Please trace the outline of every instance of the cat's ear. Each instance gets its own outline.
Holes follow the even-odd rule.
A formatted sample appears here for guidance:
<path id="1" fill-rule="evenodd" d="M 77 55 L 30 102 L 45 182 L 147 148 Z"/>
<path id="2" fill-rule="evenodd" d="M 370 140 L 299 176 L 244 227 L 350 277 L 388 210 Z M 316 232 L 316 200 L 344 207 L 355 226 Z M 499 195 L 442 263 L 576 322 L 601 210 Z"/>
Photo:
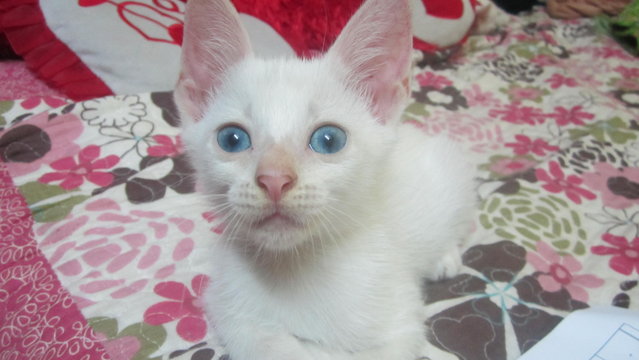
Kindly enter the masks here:
<path id="1" fill-rule="evenodd" d="M 198 121 L 223 82 L 226 71 L 231 67 L 246 57 L 251 54 L 250 42 L 246 31 L 241 23 L 237 12 L 229 0 L 189 0 L 186 9 L 180 74 L 174 93 L 175 101 L 183 121 Z"/>
<path id="2" fill-rule="evenodd" d="M 367 0 L 349 21 L 327 54 L 330 59 L 336 60 L 346 68 L 346 81 L 358 91 L 366 93 L 370 99 L 372 112 L 382 122 L 393 122 L 397 120 L 410 92 L 410 72 L 412 56 L 412 38 L 410 0 Z"/>

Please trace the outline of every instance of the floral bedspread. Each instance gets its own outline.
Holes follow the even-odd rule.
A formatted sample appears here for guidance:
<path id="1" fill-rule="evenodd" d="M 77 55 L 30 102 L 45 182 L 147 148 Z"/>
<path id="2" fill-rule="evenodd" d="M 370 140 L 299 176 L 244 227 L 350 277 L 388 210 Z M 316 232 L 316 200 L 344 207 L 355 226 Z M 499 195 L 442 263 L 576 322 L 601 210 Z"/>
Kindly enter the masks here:
<path id="1" fill-rule="evenodd" d="M 550 20 L 542 9 L 512 21 L 506 28 L 491 34 L 471 37 L 461 49 L 445 61 L 416 52 L 413 101 L 404 114 L 405 122 L 428 135 L 446 133 L 467 149 L 477 170 L 479 205 L 475 228 L 463 257 L 464 266 L 459 276 L 425 286 L 424 296 L 430 334 L 429 359 L 515 359 L 542 338 L 570 312 L 596 305 L 611 305 L 639 310 L 639 62 L 606 36 L 597 33 L 592 20 L 568 21 Z M 227 359 L 208 327 L 198 304 L 204 287 L 211 280 L 207 275 L 207 250 L 223 227 L 214 214 L 199 208 L 190 169 L 183 156 L 171 93 L 155 93 L 102 98 L 76 103 L 53 97 L 0 102 L 0 359 Z"/>

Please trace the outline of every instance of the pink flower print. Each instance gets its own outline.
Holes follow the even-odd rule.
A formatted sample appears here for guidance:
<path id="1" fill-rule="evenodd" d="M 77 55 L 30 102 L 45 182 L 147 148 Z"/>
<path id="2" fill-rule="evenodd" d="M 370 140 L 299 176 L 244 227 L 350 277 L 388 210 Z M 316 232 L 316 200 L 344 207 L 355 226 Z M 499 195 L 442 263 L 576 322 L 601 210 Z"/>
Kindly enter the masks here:
<path id="1" fill-rule="evenodd" d="M 560 74 L 556 73 L 551 77 L 545 81 L 549 83 L 552 89 L 557 89 L 563 86 L 572 87 L 576 87 L 578 84 L 576 80 L 572 78 L 566 77 Z"/>
<path id="2" fill-rule="evenodd" d="M 544 90 L 538 88 L 532 87 L 521 87 L 516 85 L 506 89 L 501 89 L 499 90 L 508 95 L 512 102 L 521 102 L 527 100 L 535 102 L 541 102 L 543 97 L 545 94 Z"/>
<path id="3" fill-rule="evenodd" d="M 592 54 L 596 57 L 603 59 L 615 58 L 623 60 L 635 60 L 631 55 L 621 48 L 617 46 L 602 47 L 596 46 L 598 47 L 592 47 Z"/>
<path id="4" fill-rule="evenodd" d="M 542 139 L 538 139 L 532 140 L 527 136 L 523 135 L 516 135 L 515 138 L 518 142 L 510 143 L 506 143 L 505 146 L 513 148 L 514 153 L 518 155 L 525 155 L 529 153 L 533 153 L 539 156 L 545 156 L 547 152 L 551 152 L 558 151 L 560 147 L 549 145 L 546 141 Z"/>
<path id="5" fill-rule="evenodd" d="M 596 163 L 594 167 L 594 172 L 583 174 L 584 184 L 591 189 L 601 193 L 602 201 L 605 206 L 615 209 L 626 209 L 630 207 L 639 205 L 639 168 L 633 167 L 618 169 L 608 163 Z"/>
<path id="6" fill-rule="evenodd" d="M 623 66 L 618 66 L 612 69 L 614 70 L 620 74 L 623 78 L 639 78 L 639 68 L 630 68 Z"/>
<path id="7" fill-rule="evenodd" d="M 546 54 L 541 54 L 534 57 L 531 61 L 531 62 L 543 67 L 550 66 L 552 66 L 558 63 L 557 59 L 554 57 L 550 56 Z"/>
<path id="8" fill-rule="evenodd" d="M 517 104 L 510 104 L 501 109 L 494 109 L 490 110 L 489 115 L 493 117 L 498 117 L 502 120 L 515 124 L 525 124 L 534 125 L 543 123 L 545 120 L 545 116 L 542 111 L 536 108 L 525 106 L 520 106 Z"/>
<path id="9" fill-rule="evenodd" d="M 204 290 L 209 282 L 209 278 L 205 275 L 197 275 L 192 279 L 191 284 L 194 294 L 182 283 L 171 281 L 160 283 L 155 286 L 154 291 L 156 294 L 170 300 L 155 304 L 145 311 L 144 316 L 144 321 L 149 324 L 156 326 L 165 324 L 170 322 L 177 321 L 177 325 L 176 329 L 179 336 L 185 340 L 191 342 L 201 341 L 206 336 L 207 326 L 204 311 L 201 307 L 201 298 Z"/>
<path id="10" fill-rule="evenodd" d="M 176 137 L 174 143 L 173 138 L 165 135 L 155 135 L 152 139 L 156 141 L 157 145 L 150 146 L 147 150 L 149 156 L 158 157 L 172 157 L 176 156 L 181 153 L 183 149 L 180 136 Z"/>
<path id="11" fill-rule="evenodd" d="M 547 45 L 552 45 L 550 46 L 556 47 L 560 46 L 559 44 L 552 34 L 548 32 L 544 31 L 543 30 L 540 34 L 542 38 Z M 549 24 L 547 24 L 550 26 L 553 26 Z M 539 25 L 542 26 L 544 25 Z"/>
<path id="12" fill-rule="evenodd" d="M 60 115 L 49 120 L 49 113 L 44 111 L 21 122 L 15 126 L 0 130 L 0 137 L 7 140 L 15 138 L 12 142 L 13 146 L 22 145 L 17 147 L 19 151 L 5 151 L 0 157 L 5 163 L 14 177 L 20 176 L 34 172 L 44 165 L 48 165 L 56 159 L 79 152 L 80 148 L 74 141 L 81 135 L 83 128 L 82 120 L 74 114 Z"/>
<path id="13" fill-rule="evenodd" d="M 442 89 L 448 86 L 452 86 L 454 84 L 449 79 L 443 76 L 436 74 L 432 72 L 424 72 L 426 73 L 421 73 L 416 76 L 418 83 L 423 87 L 432 87 L 436 89 Z"/>
<path id="14" fill-rule="evenodd" d="M 467 101 L 467 103 L 470 107 L 477 106 L 485 107 L 498 106 L 500 102 L 495 97 L 494 99 L 493 93 L 486 91 L 487 92 L 482 91 L 478 84 L 473 84 L 471 88 L 463 90 L 462 92 Z"/>
<path id="15" fill-rule="evenodd" d="M 511 158 L 505 157 L 503 158 L 498 158 L 494 163 L 490 165 L 489 170 L 495 174 L 499 176 L 507 176 L 523 172 L 533 167 L 536 163 L 536 162 L 525 157 L 521 157 Z"/>
<path id="16" fill-rule="evenodd" d="M 51 108 L 57 108 L 68 103 L 62 98 L 57 97 L 53 96 L 39 96 L 37 97 L 32 97 L 25 99 L 27 100 L 22 101 L 20 105 L 24 108 L 28 110 L 34 109 L 43 102 Z"/>
<path id="17" fill-rule="evenodd" d="M 546 190 L 552 193 L 560 193 L 565 192 L 566 196 L 572 201 L 577 204 L 581 204 L 581 197 L 591 200 L 596 198 L 595 194 L 579 186 L 583 181 L 581 178 L 575 175 L 565 176 L 558 162 L 552 160 L 549 164 L 550 168 L 548 173 L 545 169 L 536 169 L 536 173 L 537 179 L 545 183 L 542 187 Z"/>
<path id="18" fill-rule="evenodd" d="M 608 233 L 601 236 L 604 241 L 613 246 L 608 246 L 602 245 L 598 246 L 594 246 L 590 249 L 594 254 L 601 255 L 613 255 L 609 262 L 610 268 L 619 273 L 626 275 L 631 275 L 634 271 L 639 273 L 639 237 L 635 237 L 631 242 L 623 236 L 616 236 Z"/>
<path id="19" fill-rule="evenodd" d="M 57 160 L 50 164 L 51 168 L 59 171 L 47 173 L 40 177 L 39 181 L 45 183 L 49 183 L 62 180 L 60 185 L 63 189 L 68 190 L 76 189 L 82 185 L 85 179 L 101 187 L 107 186 L 112 183 L 114 176 L 110 173 L 97 170 L 102 170 L 111 168 L 119 162 L 119 158 L 114 155 L 110 155 L 104 158 L 99 158 L 100 154 L 100 147 L 93 145 L 89 145 L 80 151 L 77 160 L 73 157 L 67 157 Z"/>
<path id="20" fill-rule="evenodd" d="M 554 118 L 559 126 L 564 126 L 570 124 L 581 125 L 585 125 L 584 120 L 591 120 L 594 118 L 594 114 L 589 113 L 582 111 L 582 106 L 576 106 L 570 109 L 568 109 L 560 106 L 555 108 L 555 112 L 547 116 Z"/>
<path id="21" fill-rule="evenodd" d="M 587 303 L 589 299 L 588 292 L 583 288 L 596 288 L 604 285 L 604 280 L 594 275 L 588 274 L 578 274 L 582 269 L 580 262 L 571 255 L 560 256 L 548 245 L 542 241 L 537 241 L 537 252 L 528 252 L 526 256 L 527 262 L 531 264 L 536 270 L 542 273 L 537 278 L 543 290 L 550 292 L 557 292 L 563 288 L 567 290 L 573 299 Z"/>
<path id="22" fill-rule="evenodd" d="M 225 229 L 226 225 L 223 221 L 219 223 L 218 215 L 211 211 L 210 211 L 202 214 L 201 213 L 202 218 L 208 222 L 210 224 L 212 224 L 217 221 L 217 224 L 210 228 L 210 231 L 217 234 L 223 234 L 223 233 Z"/>
<path id="23" fill-rule="evenodd" d="M 519 42 L 530 42 L 533 40 L 531 36 L 527 34 L 523 33 L 515 33 L 517 34 L 513 34 L 513 38 Z"/>

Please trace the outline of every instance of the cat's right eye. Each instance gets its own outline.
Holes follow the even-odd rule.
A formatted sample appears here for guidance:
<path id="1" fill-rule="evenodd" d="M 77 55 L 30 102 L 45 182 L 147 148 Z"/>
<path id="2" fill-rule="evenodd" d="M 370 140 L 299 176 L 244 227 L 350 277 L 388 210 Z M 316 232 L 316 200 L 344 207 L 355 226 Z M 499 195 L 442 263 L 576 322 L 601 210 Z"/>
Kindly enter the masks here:
<path id="1" fill-rule="evenodd" d="M 221 149 L 227 152 L 234 153 L 245 151 L 251 147 L 251 140 L 249 134 L 245 130 L 238 126 L 231 125 L 222 128 L 218 131 L 217 138 L 217 142 Z"/>
<path id="2" fill-rule="evenodd" d="M 344 130 L 336 126 L 326 125 L 315 130 L 311 136 L 309 143 L 310 148 L 314 151 L 321 154 L 333 154 L 338 152 L 343 149 L 346 144 L 347 136 Z"/>

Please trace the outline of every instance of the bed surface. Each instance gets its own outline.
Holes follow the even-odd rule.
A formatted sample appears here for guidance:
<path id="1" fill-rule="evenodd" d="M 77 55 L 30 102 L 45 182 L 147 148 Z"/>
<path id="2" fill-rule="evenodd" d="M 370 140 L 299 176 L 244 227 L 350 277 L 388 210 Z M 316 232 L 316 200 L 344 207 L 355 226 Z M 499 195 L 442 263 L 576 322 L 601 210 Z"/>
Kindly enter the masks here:
<path id="1" fill-rule="evenodd" d="M 63 94 L 56 90 L 50 87 L 43 81 L 36 77 L 28 68 L 25 62 L 18 59 L 5 59 L 0 56 L 0 85 L 0 101 L 8 101 L 18 99 L 25 99 L 39 97 L 53 97 L 64 98 Z"/>
<path id="2" fill-rule="evenodd" d="M 534 345 L 572 311 L 602 304 L 639 310 L 639 62 L 608 37 L 598 33 L 592 20 L 553 21 L 539 8 L 491 34 L 471 36 L 459 52 L 444 62 L 416 51 L 412 101 L 405 112 L 403 121 L 428 135 L 447 134 L 467 150 L 478 175 L 477 191 L 480 201 L 473 232 L 463 256 L 464 267 L 457 277 L 424 285 L 425 306 L 430 330 L 430 359 L 514 359 Z M 169 92 L 106 97 L 76 103 L 52 96 L 0 101 L 0 359 L 225 359 L 225 353 L 207 327 L 198 299 L 207 283 L 207 248 L 223 229 L 215 215 L 192 204 L 198 203 L 189 167 L 182 154 L 175 109 Z"/>

